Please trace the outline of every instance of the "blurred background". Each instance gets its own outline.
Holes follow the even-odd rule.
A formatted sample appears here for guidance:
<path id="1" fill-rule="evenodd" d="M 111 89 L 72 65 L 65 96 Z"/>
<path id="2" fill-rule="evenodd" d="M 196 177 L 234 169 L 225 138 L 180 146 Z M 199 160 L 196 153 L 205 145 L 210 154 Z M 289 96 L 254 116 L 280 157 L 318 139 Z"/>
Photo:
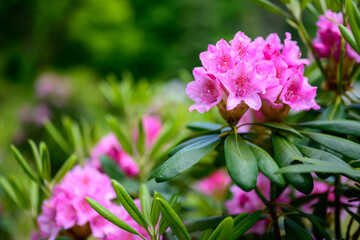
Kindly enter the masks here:
<path id="1" fill-rule="evenodd" d="M 253 4 L 248 0 L 159 0 L 155 1 L 133 0 L 63 0 L 59 1 L 37 0 L 1 0 L 0 5 L 0 174 L 21 172 L 10 153 L 9 145 L 13 144 L 27 150 L 29 146 L 23 147 L 30 137 L 36 142 L 44 139 L 51 147 L 51 142 L 43 126 L 45 119 L 51 119 L 55 126 L 60 124 L 61 116 L 69 116 L 76 121 L 105 122 L 104 117 L 109 110 L 109 105 L 99 86 L 105 80 L 110 78 L 120 82 L 124 79 L 145 83 L 144 87 L 162 86 L 166 89 L 175 88 L 182 97 L 174 100 L 180 103 L 185 115 L 191 103 L 185 96 L 185 83 L 190 81 L 192 68 L 200 65 L 199 54 L 207 49 L 207 44 L 214 44 L 221 38 L 230 41 L 237 31 L 242 31 L 252 38 L 259 36 L 265 37 L 275 31 L 283 40 L 285 31 L 291 32 L 297 41 L 299 36 L 286 23 L 282 16 L 270 13 Z M 313 38 L 315 30 L 315 19 L 311 15 L 304 17 Z M 65 157 L 55 152 L 55 158 Z M 5 224 L 0 217 L 0 229 Z M 9 204 L 4 201 L 3 206 Z"/>

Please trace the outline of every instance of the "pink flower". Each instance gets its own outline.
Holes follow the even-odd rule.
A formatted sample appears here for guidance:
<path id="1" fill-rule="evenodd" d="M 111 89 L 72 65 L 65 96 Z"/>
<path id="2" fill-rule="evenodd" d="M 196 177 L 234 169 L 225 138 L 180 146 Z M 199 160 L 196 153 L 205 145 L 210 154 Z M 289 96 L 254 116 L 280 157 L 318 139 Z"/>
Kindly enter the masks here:
<path id="1" fill-rule="evenodd" d="M 226 208 L 229 214 L 239 214 L 243 212 L 247 212 L 250 213 L 255 211 L 266 207 L 265 205 L 258 196 L 254 190 L 247 192 L 244 191 L 235 185 L 230 188 L 230 190 L 233 196 L 230 200 L 225 203 Z M 270 195 L 270 180 L 266 178 L 263 174 L 259 173 L 257 183 L 258 187 L 265 197 L 269 199 Z M 269 221 L 261 221 L 252 228 L 251 227 L 250 232 L 260 234 L 264 233 L 267 225 Z M 289 193 L 289 189 L 287 189 L 277 198 L 276 202 L 286 203 L 290 203 Z"/>
<path id="2" fill-rule="evenodd" d="M 247 56 L 248 54 L 248 48 L 251 42 L 251 39 L 242 32 L 237 32 L 234 38 L 235 39 L 230 40 L 231 50 L 236 53 L 234 54 L 239 60 Z"/>
<path id="3" fill-rule="evenodd" d="M 97 168 L 97 169 L 101 169 L 100 158 L 101 155 L 106 155 L 114 161 L 118 165 L 120 169 L 122 169 L 127 176 L 133 177 L 139 174 L 139 169 L 137 165 L 134 161 L 123 149 L 118 141 L 116 137 L 112 132 L 101 139 L 95 147 L 91 151 L 91 160 L 89 164 Z"/>
<path id="4" fill-rule="evenodd" d="M 227 42 L 222 39 L 216 43 L 216 46 L 212 45 L 208 45 L 208 51 L 200 53 L 200 59 L 204 67 L 208 72 L 213 74 L 224 73 L 229 70 L 232 69 L 235 63 L 233 56 L 231 54 L 231 48 Z"/>
<path id="5" fill-rule="evenodd" d="M 219 199 L 223 199 L 227 190 L 227 189 L 231 182 L 231 180 L 227 172 L 223 170 L 218 170 L 213 173 L 205 178 L 196 183 L 196 189 L 200 192 L 204 193 L 204 194 L 212 196 Z"/>
<path id="6" fill-rule="evenodd" d="M 72 170 L 67 173 L 59 185 L 56 185 L 54 189 L 53 194 L 50 199 L 44 201 L 42 207 L 42 212 L 38 219 L 39 230 L 42 238 L 55 239 L 62 229 L 69 229 L 77 225 L 82 226 L 89 222 L 92 229 L 98 237 L 104 236 L 104 233 L 100 234 L 96 224 L 93 223 L 99 220 L 99 215 L 87 202 L 85 197 L 89 197 L 97 201 L 105 207 L 109 207 L 114 204 L 110 201 L 115 198 L 115 193 L 112 187 L 110 179 L 104 174 L 89 166 L 82 168 L 79 166 L 75 166 Z"/>
<path id="7" fill-rule="evenodd" d="M 146 142 L 147 147 L 150 147 L 154 142 L 160 133 L 162 129 L 162 124 L 159 118 L 160 117 L 155 116 L 148 115 L 144 116 L 142 120 L 145 134 Z"/>
<path id="8" fill-rule="evenodd" d="M 312 108 L 316 110 L 320 108 L 320 106 L 316 104 L 315 100 L 316 92 L 317 87 L 313 87 L 308 83 L 308 79 L 301 74 L 297 71 L 290 76 L 288 81 L 284 85 L 284 87 L 280 96 L 280 100 L 284 103 L 288 105 L 293 109 L 298 111 L 303 110 L 308 110 Z"/>
<path id="9" fill-rule="evenodd" d="M 237 125 L 238 129 L 237 130 L 238 133 L 244 133 L 249 132 L 252 126 L 251 125 L 247 125 L 241 126 L 243 124 L 257 122 L 263 122 L 264 120 L 261 111 L 257 111 L 250 109 L 249 108 L 245 114 L 244 114 L 240 120 Z"/>
<path id="10" fill-rule="evenodd" d="M 289 67 L 296 67 L 300 66 L 304 64 L 308 65 L 309 64 L 309 60 L 307 59 L 300 59 L 301 53 L 299 46 L 298 46 L 296 41 L 291 41 L 291 34 L 289 33 L 285 33 L 286 37 L 286 39 L 284 41 L 284 46 L 283 46 L 281 58 L 287 63 Z"/>
<path id="11" fill-rule="evenodd" d="M 188 109 L 191 111 L 196 110 L 201 113 L 208 111 L 214 106 L 218 104 L 221 100 L 222 96 L 222 92 L 220 89 L 220 84 L 216 78 L 212 75 L 207 73 L 204 68 L 196 68 L 192 71 L 195 78 L 195 81 L 190 82 L 187 86 L 186 91 L 188 96 L 193 100 L 197 102 Z"/>

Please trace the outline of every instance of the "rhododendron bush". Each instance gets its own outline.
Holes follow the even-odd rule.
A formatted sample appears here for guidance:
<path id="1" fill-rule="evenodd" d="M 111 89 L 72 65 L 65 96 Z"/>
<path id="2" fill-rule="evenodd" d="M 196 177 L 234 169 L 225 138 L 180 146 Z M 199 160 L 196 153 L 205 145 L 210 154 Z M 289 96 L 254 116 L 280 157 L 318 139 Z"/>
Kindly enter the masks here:
<path id="1" fill-rule="evenodd" d="M 35 221 L 31 239 L 146 239 L 150 240 L 169 239 L 189 240 L 284 239 L 358 239 L 360 234 L 360 98 L 357 79 L 360 72 L 360 19 L 359 2 L 348 0 L 327 1 L 319 0 L 308 1 L 284 0 L 274 3 L 267 0 L 253 0 L 259 5 L 272 12 L 283 15 L 303 41 L 303 49 L 290 33 L 274 33 L 252 39 L 240 29 L 232 39 L 221 39 L 207 46 L 199 55 L 201 66 L 194 66 L 191 80 L 181 90 L 191 101 L 177 96 L 180 88 L 170 85 L 164 90 L 142 83 L 125 81 L 118 83 L 112 79 L 100 87 L 111 107 L 106 126 L 80 122 L 64 117 L 60 128 L 48 119 L 43 123 L 49 135 L 59 148 L 69 156 L 58 169 L 51 164 L 52 149 L 43 142 L 28 141 L 33 157 L 26 157 L 16 146 L 10 146 L 15 158 L 26 174 L 30 182 L 22 182 L 12 177 L 0 177 L 0 183 L 11 200 Z M 317 16 L 316 35 L 312 39 L 303 24 L 304 13 Z"/>

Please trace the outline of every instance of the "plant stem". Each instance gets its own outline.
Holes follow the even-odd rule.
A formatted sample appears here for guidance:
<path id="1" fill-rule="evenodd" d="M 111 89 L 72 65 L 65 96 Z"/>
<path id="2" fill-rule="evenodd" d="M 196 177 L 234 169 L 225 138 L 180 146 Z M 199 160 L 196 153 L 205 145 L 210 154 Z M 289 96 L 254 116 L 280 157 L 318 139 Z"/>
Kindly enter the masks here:
<path id="1" fill-rule="evenodd" d="M 335 235 L 336 239 L 341 239 L 341 224 L 340 217 L 341 205 L 340 201 L 341 189 L 341 182 L 340 175 L 335 175 Z"/>
<path id="2" fill-rule="evenodd" d="M 268 205 L 270 212 L 270 214 L 273 220 L 274 231 L 275 237 L 277 240 L 281 240 L 280 227 L 279 228 L 278 217 L 276 211 L 276 183 L 275 185 L 272 181 L 271 184 L 271 188 L 270 193 L 271 199 Z"/>
<path id="3" fill-rule="evenodd" d="M 255 191 L 258 196 L 267 207 L 269 204 L 269 202 L 266 198 L 262 193 L 258 187 L 256 186 L 254 190 L 255 190 Z"/>
<path id="4" fill-rule="evenodd" d="M 345 41 L 343 37 L 342 36 L 341 40 L 340 61 L 338 67 L 338 83 L 337 87 L 338 93 L 342 94 L 343 92 L 343 76 L 344 54 Z"/>

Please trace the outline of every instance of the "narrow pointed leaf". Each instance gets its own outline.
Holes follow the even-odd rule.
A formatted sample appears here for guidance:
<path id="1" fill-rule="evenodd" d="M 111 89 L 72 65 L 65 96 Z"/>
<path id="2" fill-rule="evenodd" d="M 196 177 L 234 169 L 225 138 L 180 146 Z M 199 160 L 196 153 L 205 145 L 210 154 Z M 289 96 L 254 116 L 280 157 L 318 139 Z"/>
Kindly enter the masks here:
<path id="1" fill-rule="evenodd" d="M 121 145 L 126 152 L 130 155 L 132 155 L 133 151 L 132 145 L 131 142 L 128 137 L 124 132 L 117 120 L 113 117 L 108 117 L 107 120 L 112 130 L 115 134 Z"/>
<path id="2" fill-rule="evenodd" d="M 184 225 L 181 221 L 177 214 L 171 206 L 165 200 L 161 198 L 157 198 L 156 201 L 158 202 L 162 214 L 166 220 L 171 229 L 175 235 L 179 240 L 190 240 L 190 237 Z"/>
<path id="3" fill-rule="evenodd" d="M 156 203 L 155 199 L 161 197 L 162 197 L 161 194 L 156 191 L 154 191 L 154 196 L 151 207 L 151 222 L 152 226 L 156 226 L 157 222 L 158 223 L 160 216 L 160 208 L 158 204 Z"/>
<path id="4" fill-rule="evenodd" d="M 297 157 L 302 157 L 301 153 L 296 147 L 296 146 L 287 139 L 281 136 L 276 134 L 273 138 L 274 155 L 281 168 L 291 165 L 294 161 L 293 159 Z M 305 194 L 311 193 L 313 189 L 313 180 L 311 174 L 307 173 L 303 173 L 291 174 L 287 173 L 283 175 L 287 181 L 296 189 Z"/>
<path id="5" fill-rule="evenodd" d="M 285 231 L 286 231 L 287 239 L 296 239 L 309 240 L 313 240 L 313 238 L 311 236 L 302 226 L 290 219 L 286 218 L 284 221 Z"/>
<path id="6" fill-rule="evenodd" d="M 349 209 L 348 207 L 344 206 L 344 208 L 350 215 L 354 220 L 360 224 L 360 216 L 359 215 L 355 213 L 350 210 Z"/>
<path id="7" fill-rule="evenodd" d="M 213 229 L 208 229 L 204 231 L 203 231 L 200 236 L 200 239 L 198 240 L 208 240 L 211 235 L 213 231 Z"/>
<path id="8" fill-rule="evenodd" d="M 140 199 L 142 212 L 144 217 L 148 224 L 149 225 L 151 225 L 151 216 L 150 218 L 151 210 L 151 196 L 148 188 L 145 184 L 141 184 L 140 187 Z"/>
<path id="9" fill-rule="evenodd" d="M 236 240 L 238 239 L 250 229 L 259 219 L 261 215 L 261 211 L 259 210 L 248 215 L 235 225 L 234 228 L 233 232 L 230 237 L 229 240 Z"/>
<path id="10" fill-rule="evenodd" d="M 74 154 L 72 154 L 63 164 L 57 172 L 54 177 L 53 180 L 55 183 L 59 183 L 63 177 L 64 177 L 67 172 L 71 170 L 74 165 L 76 164 L 77 156 Z"/>
<path id="11" fill-rule="evenodd" d="M 17 196 L 13 188 L 10 184 L 8 180 L 5 177 L 1 176 L 0 177 L 0 184 L 3 189 L 5 192 L 16 205 L 20 208 L 22 208 L 22 203 L 21 205 L 20 201 Z"/>
<path id="12" fill-rule="evenodd" d="M 138 140 L 137 147 L 140 154 L 144 154 L 143 153 L 145 149 L 145 137 L 144 128 L 142 120 L 140 120 L 139 123 L 138 127 L 139 131 L 139 135 Z"/>
<path id="13" fill-rule="evenodd" d="M 50 180 L 51 176 L 51 167 L 50 158 L 49 154 L 48 149 L 45 143 L 41 142 L 40 145 L 40 153 L 42 165 L 42 172 L 41 174 L 42 178 L 47 179 L 45 180 Z"/>
<path id="14" fill-rule="evenodd" d="M 55 141 L 64 151 L 64 152 L 69 153 L 71 152 L 71 148 L 67 141 L 64 138 L 56 128 L 50 121 L 46 121 L 44 124 L 44 125 L 46 129 Z"/>
<path id="15" fill-rule="evenodd" d="M 24 171 L 30 178 L 36 182 L 39 182 L 39 180 L 38 178 L 31 169 L 22 155 L 15 146 L 11 145 L 11 149 L 15 158 Z"/>
<path id="16" fill-rule="evenodd" d="M 121 203 L 124 208 L 133 219 L 133 220 L 137 222 L 140 226 L 147 227 L 147 224 L 144 218 L 139 210 L 130 196 L 126 191 L 117 181 L 113 180 L 112 179 L 112 184 L 118 199 Z"/>
<path id="17" fill-rule="evenodd" d="M 356 41 L 357 45 L 360 46 L 360 29 L 355 16 L 354 6 L 351 0 L 346 0 L 346 13 L 348 17 L 348 19 L 351 29 L 352 32 Z"/>
<path id="18" fill-rule="evenodd" d="M 341 100 L 341 98 L 337 98 L 335 102 L 331 104 L 325 109 L 320 118 L 322 120 L 330 120 L 343 119 L 345 115 L 345 108 Z"/>
<path id="19" fill-rule="evenodd" d="M 279 7 L 267 0 L 250 0 L 253 2 L 263 8 L 269 11 L 280 14 L 283 14 L 283 12 Z"/>
<path id="20" fill-rule="evenodd" d="M 255 157 L 253 153 L 248 146 L 240 136 L 236 134 L 237 135 L 231 135 L 226 138 L 224 147 L 225 153 L 226 164 L 229 174 L 231 178 L 239 187 L 245 191 L 250 191 L 255 188 L 257 180 L 258 172 L 258 168 L 257 163 Z"/>
<path id="21" fill-rule="evenodd" d="M 302 132 L 303 135 L 324 146 L 332 150 L 350 158 L 355 159 L 360 159 L 360 144 L 351 141 L 343 138 L 337 137 L 330 135 L 318 133 L 308 132 Z"/>
<path id="22" fill-rule="evenodd" d="M 34 141 L 30 139 L 29 141 L 28 141 L 31 147 L 32 151 L 35 161 L 38 173 L 41 174 L 42 170 L 42 164 L 40 154 L 36 145 Z"/>
<path id="23" fill-rule="evenodd" d="M 244 125 L 254 125 L 263 126 L 272 129 L 289 133 L 299 138 L 302 138 L 302 136 L 298 131 L 291 127 L 284 124 L 273 122 L 258 122 L 254 123 L 249 123 Z"/>
<path id="24" fill-rule="evenodd" d="M 97 212 L 106 219 L 115 225 L 124 230 L 128 232 L 136 235 L 141 236 L 138 232 L 111 212 L 96 201 L 90 198 L 86 197 L 86 199 L 90 206 Z"/>
<path id="25" fill-rule="evenodd" d="M 234 225 L 236 225 L 241 221 L 247 216 L 250 215 L 246 212 L 244 212 L 238 215 L 234 218 Z"/>
<path id="26" fill-rule="evenodd" d="M 284 187 L 286 184 L 286 182 L 283 175 L 278 173 L 277 173 L 280 168 L 279 167 L 275 160 L 271 157 L 269 153 L 268 153 L 263 149 L 259 147 L 254 144 L 248 142 L 247 144 L 248 144 L 256 159 L 259 168 L 262 173 L 273 182 L 280 186 Z"/>
<path id="27" fill-rule="evenodd" d="M 229 217 L 229 215 L 223 215 L 225 216 L 220 216 L 210 217 L 204 218 L 190 222 L 184 225 L 189 233 L 195 232 L 217 227 L 225 218 Z"/>
<path id="28" fill-rule="evenodd" d="M 169 180 L 177 176 L 194 165 L 218 145 L 221 139 L 218 135 L 212 135 L 212 137 L 192 144 L 184 148 L 178 152 L 170 158 L 158 168 L 154 171 L 151 177 L 155 177 L 156 182 L 161 182 Z"/>
<path id="29" fill-rule="evenodd" d="M 234 225 L 234 221 L 233 218 L 229 217 L 228 217 L 224 219 L 214 231 L 210 237 L 209 240 L 227 240 L 230 236 L 233 230 Z"/>
<path id="30" fill-rule="evenodd" d="M 164 216 L 162 216 L 160 221 L 159 228 L 159 235 L 162 235 L 167 230 L 169 226 Z M 181 208 L 181 203 L 179 202 L 173 205 L 170 204 L 170 205 L 176 213 L 179 213 Z"/>
<path id="31" fill-rule="evenodd" d="M 205 135 L 203 136 L 197 137 L 183 142 L 171 149 L 168 154 L 170 155 L 168 156 L 172 156 L 179 151 L 184 148 L 192 144 L 197 142 L 201 142 L 203 140 L 209 139 L 213 138 L 213 135 Z"/>
<path id="32" fill-rule="evenodd" d="M 339 25 L 339 29 L 341 33 L 341 34 L 349 45 L 350 45 L 353 50 L 355 50 L 359 55 L 360 53 L 360 49 L 357 44 L 353 34 L 352 33 L 349 29 L 342 25 Z"/>
<path id="33" fill-rule="evenodd" d="M 359 121 L 349 120 L 333 120 L 331 121 L 316 121 L 300 123 L 297 125 L 301 126 L 317 129 L 323 130 L 336 133 L 351 135 L 360 137 L 360 123 Z"/>

